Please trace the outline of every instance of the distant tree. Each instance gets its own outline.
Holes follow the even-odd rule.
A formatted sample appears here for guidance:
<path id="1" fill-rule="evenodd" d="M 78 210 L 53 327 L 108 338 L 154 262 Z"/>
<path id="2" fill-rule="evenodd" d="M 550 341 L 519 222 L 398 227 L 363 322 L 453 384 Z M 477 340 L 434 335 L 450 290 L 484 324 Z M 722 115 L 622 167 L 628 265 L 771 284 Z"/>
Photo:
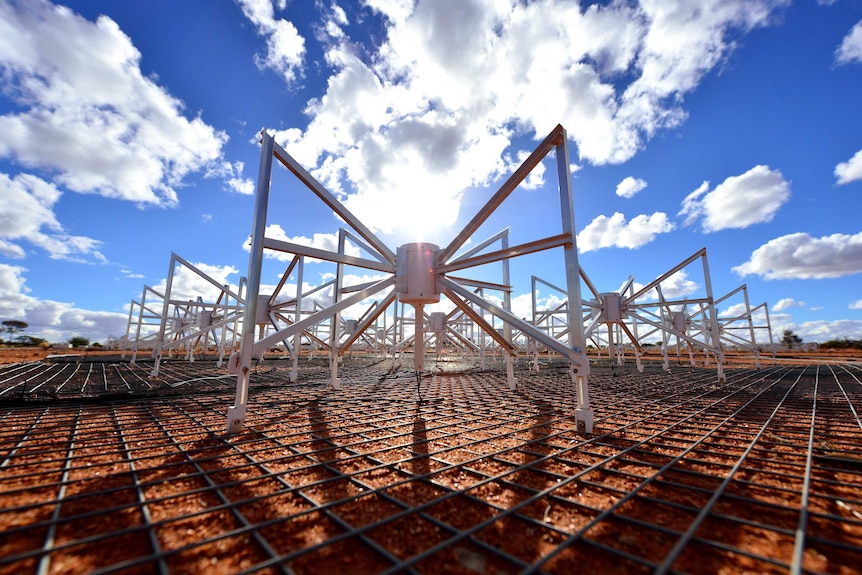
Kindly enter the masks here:
<path id="1" fill-rule="evenodd" d="M 89 339 L 80 336 L 76 336 L 67 341 L 73 347 L 85 347 L 89 346 Z"/>
<path id="2" fill-rule="evenodd" d="M 20 335 L 15 338 L 15 341 L 20 345 L 26 347 L 33 347 L 38 346 L 47 340 L 40 338 L 24 335 Z"/>
<path id="3" fill-rule="evenodd" d="M 93 349 L 94 348 L 102 348 L 103 346 L 101 343 L 97 342 L 96 342 L 92 344 Z"/>
<path id="4" fill-rule="evenodd" d="M 801 344 L 803 340 L 791 330 L 788 329 L 783 332 L 782 344 L 786 345 L 790 349 Z"/>
<path id="5" fill-rule="evenodd" d="M 820 347 L 826 349 L 862 349 L 862 340 L 853 340 L 845 337 L 845 338 L 837 340 L 829 340 L 821 344 Z"/>
<path id="6" fill-rule="evenodd" d="M 26 322 L 18 320 L 2 320 L 3 331 L 9 332 L 11 342 L 15 333 L 25 330 L 29 326 Z"/>

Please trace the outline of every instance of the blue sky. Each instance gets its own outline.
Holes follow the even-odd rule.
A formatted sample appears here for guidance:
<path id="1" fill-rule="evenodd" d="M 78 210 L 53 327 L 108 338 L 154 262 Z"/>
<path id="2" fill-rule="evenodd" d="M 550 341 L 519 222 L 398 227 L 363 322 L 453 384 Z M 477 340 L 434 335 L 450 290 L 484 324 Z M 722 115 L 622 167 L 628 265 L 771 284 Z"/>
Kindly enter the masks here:
<path id="1" fill-rule="evenodd" d="M 130 304 L 146 286 L 163 287 L 172 250 L 220 281 L 236 284 L 246 271 L 259 152 L 256 135 L 264 127 L 392 248 L 413 240 L 447 244 L 554 125 L 563 124 L 569 134 L 580 263 L 600 291 L 617 291 L 630 275 L 645 285 L 705 246 L 716 298 L 746 283 L 752 305 L 768 302 L 774 333 L 790 328 L 807 341 L 862 337 L 862 4 L 855 0 L 743 1 L 500 2 L 383 0 L 315 2 L 252 0 L 0 2 L 0 318 L 26 320 L 29 334 L 59 342 L 78 335 L 98 341 L 124 333 Z M 277 169 L 269 232 L 302 243 L 330 246 L 340 224 L 318 200 Z M 487 236 L 510 225 L 513 243 L 547 235 L 548 222 L 559 218 L 552 157 L 487 223 Z M 517 305 L 528 300 L 530 274 L 559 282 L 539 261 L 515 270 Z M 697 297 L 705 282 L 693 270 L 677 277 L 680 297 Z M 327 280 L 328 264 L 310 264 L 305 279 L 310 286 Z M 275 285 L 284 262 L 268 260 L 262 282 Z M 198 288 L 192 278 L 180 288 L 193 295 Z"/>

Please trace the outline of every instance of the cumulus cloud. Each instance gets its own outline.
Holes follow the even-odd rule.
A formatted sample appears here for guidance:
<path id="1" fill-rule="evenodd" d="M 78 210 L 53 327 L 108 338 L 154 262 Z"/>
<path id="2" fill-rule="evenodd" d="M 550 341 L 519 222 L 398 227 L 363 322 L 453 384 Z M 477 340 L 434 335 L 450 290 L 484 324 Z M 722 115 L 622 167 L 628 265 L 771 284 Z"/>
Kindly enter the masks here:
<path id="1" fill-rule="evenodd" d="M 792 298 L 782 298 L 771 307 L 774 312 L 779 312 L 792 307 L 805 307 L 806 303 L 802 301 L 798 301 Z"/>
<path id="2" fill-rule="evenodd" d="M 12 178 L 0 172 L 0 196 L 4 199 L 0 206 L 0 253 L 9 257 L 20 259 L 26 256 L 24 248 L 20 245 L 23 240 L 46 251 L 52 259 L 97 261 L 104 262 L 105 258 L 99 251 L 100 241 L 82 236 L 74 236 L 66 233 L 56 218 L 53 211 L 54 206 L 61 196 L 61 192 L 52 184 L 30 174 L 19 174 Z"/>
<path id="3" fill-rule="evenodd" d="M 586 7 L 558 0 L 526 3 L 480 3 L 451 0 L 418 3 L 389 0 L 368 1 L 386 30 L 383 39 L 350 37 L 339 19 L 332 16 L 322 29 L 329 35 L 324 62 L 332 71 L 325 94 L 308 102 L 306 112 L 311 120 L 304 130 L 292 128 L 276 134 L 278 141 L 332 191 L 341 196 L 353 213 L 375 230 L 390 232 L 404 223 L 395 210 L 400 206 L 418 203 L 435 211 L 426 216 L 440 218 L 439 227 L 455 223 L 463 192 L 505 178 L 519 150 L 511 150 L 514 139 L 524 136 L 543 138 L 558 122 L 566 126 L 582 160 L 598 164 L 625 162 L 659 131 L 679 126 L 686 116 L 682 99 L 733 50 L 740 35 L 768 23 L 782 2 L 754 0 L 711 0 L 694 4 L 684 1 L 596 4 Z"/>
<path id="4" fill-rule="evenodd" d="M 26 268 L 0 263 L 0 317 L 7 319 L 14 319 L 26 322 L 28 327 L 23 334 L 45 339 L 51 342 L 63 342 L 74 336 L 84 337 L 94 342 L 98 341 L 105 342 L 109 335 L 120 335 L 125 332 L 128 317 L 127 313 L 121 313 L 85 310 L 75 307 L 74 303 L 38 299 L 30 295 L 25 283 Z"/>
<path id="5" fill-rule="evenodd" d="M 332 252 L 338 252 L 338 233 L 314 233 L 311 239 L 302 235 L 290 237 L 279 224 L 270 224 L 265 227 L 265 237 Z M 273 250 L 265 250 L 264 255 L 266 257 L 282 261 L 291 261 L 295 255 Z M 345 254 L 359 258 L 362 255 L 360 249 L 347 238 L 345 242 Z M 249 252 L 251 244 L 250 236 L 243 245 L 243 249 Z M 307 262 L 312 263 L 322 261 L 314 258 L 307 258 Z"/>
<path id="6" fill-rule="evenodd" d="M 862 62 L 862 21 L 858 21 L 843 40 L 841 44 L 836 51 L 836 61 L 840 64 L 846 64 L 856 62 Z"/>
<path id="7" fill-rule="evenodd" d="M 815 238 L 806 233 L 798 233 L 790 234 L 773 239 L 755 250 L 748 261 L 732 269 L 741 276 L 758 275 L 766 279 L 814 279 L 835 278 L 862 272 L 862 232 L 854 235 L 838 234 Z"/>
<path id="8" fill-rule="evenodd" d="M 56 174 L 54 182 L 74 191 L 162 206 L 175 205 L 178 201 L 176 189 L 188 174 L 205 170 L 219 160 L 227 135 L 206 124 L 200 117 L 186 118 L 182 103 L 140 71 L 140 53 L 112 19 L 102 16 L 92 23 L 61 6 L 55 6 L 43 0 L 23 3 L 0 3 L 0 75 L 3 81 L 3 94 L 12 104 L 0 118 L 0 158 L 6 157 L 31 170 L 39 169 Z"/>
<path id="9" fill-rule="evenodd" d="M 680 299 L 697 293 L 700 288 L 700 284 L 689 278 L 688 272 L 683 269 L 676 272 L 661 282 L 660 287 L 665 301 Z M 636 300 L 640 303 L 659 301 L 658 292 L 654 287 Z M 634 293 L 640 291 L 646 284 L 642 284 L 634 281 L 633 286 Z"/>
<path id="10" fill-rule="evenodd" d="M 850 309 L 855 309 L 862 310 L 862 299 L 856 301 L 851 303 L 848 307 Z"/>
<path id="11" fill-rule="evenodd" d="M 215 301 L 222 290 L 188 267 L 177 262 L 172 282 L 170 299 L 184 301 L 195 300 L 199 297 L 208 302 Z M 231 265 L 217 265 L 200 262 L 189 262 L 202 273 L 216 282 L 220 286 L 228 285 L 235 293 L 238 289 L 238 269 Z M 159 293 L 164 294 L 167 286 L 167 278 L 163 278 L 156 284 L 151 287 Z"/>
<path id="12" fill-rule="evenodd" d="M 746 312 L 747 309 L 744 303 L 739 303 L 730 305 L 725 309 L 719 312 L 719 318 L 733 318 L 743 316 Z"/>
<path id="13" fill-rule="evenodd" d="M 258 34 L 266 39 L 266 54 L 256 56 L 256 63 L 259 68 L 270 68 L 281 74 L 289 85 L 293 85 L 296 80 L 302 75 L 302 68 L 305 52 L 305 41 L 292 22 L 276 17 L 272 0 L 236 0 L 246 17 L 255 24 Z M 279 8 L 283 10 L 285 6 L 284 0 L 278 0 Z"/>
<path id="14" fill-rule="evenodd" d="M 628 176 L 621 181 L 617 186 L 616 191 L 616 195 L 625 198 L 630 198 L 640 191 L 647 187 L 647 183 L 645 180 Z"/>
<path id="15" fill-rule="evenodd" d="M 770 170 L 768 166 L 758 165 L 741 175 L 729 177 L 713 190 L 709 192 L 709 182 L 705 182 L 683 200 L 681 210 L 678 215 L 685 217 L 684 225 L 689 225 L 701 219 L 704 232 L 713 232 L 725 229 L 742 229 L 758 223 L 763 223 L 771 221 L 780 207 L 789 199 L 791 193 L 789 184 L 778 170 Z"/>
<path id="16" fill-rule="evenodd" d="M 862 320 L 817 320 L 800 323 L 802 324 L 789 324 L 793 327 L 786 327 L 782 326 L 782 330 L 774 330 L 776 337 L 776 341 L 780 341 L 781 335 L 784 329 L 791 329 L 806 342 L 815 342 L 822 343 L 827 341 L 846 338 L 855 340 L 862 339 Z"/>
<path id="17" fill-rule="evenodd" d="M 582 253 L 610 247 L 615 247 L 635 249 L 652 241 L 658 234 L 672 231 L 675 227 L 663 212 L 657 212 L 650 215 L 641 214 L 627 222 L 625 217 L 622 213 L 616 212 L 610 218 L 603 215 L 598 216 L 583 229 L 577 236 L 578 249 Z"/>
<path id="18" fill-rule="evenodd" d="M 862 180 L 862 150 L 858 150 L 851 159 L 846 162 L 839 163 L 836 167 L 834 171 L 838 184 L 846 184 L 855 181 Z"/>

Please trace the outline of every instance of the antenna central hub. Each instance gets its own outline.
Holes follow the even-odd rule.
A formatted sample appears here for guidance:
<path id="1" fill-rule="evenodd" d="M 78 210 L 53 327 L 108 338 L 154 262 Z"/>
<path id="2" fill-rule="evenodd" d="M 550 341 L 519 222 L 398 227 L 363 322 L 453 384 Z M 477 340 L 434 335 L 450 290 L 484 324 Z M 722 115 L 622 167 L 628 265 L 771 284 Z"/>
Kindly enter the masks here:
<path id="1" fill-rule="evenodd" d="M 435 303 L 439 302 L 441 291 L 437 284 L 435 277 L 435 268 L 439 247 L 435 244 L 423 242 L 405 244 L 397 248 L 396 259 L 396 291 L 401 302 L 414 305 Z"/>

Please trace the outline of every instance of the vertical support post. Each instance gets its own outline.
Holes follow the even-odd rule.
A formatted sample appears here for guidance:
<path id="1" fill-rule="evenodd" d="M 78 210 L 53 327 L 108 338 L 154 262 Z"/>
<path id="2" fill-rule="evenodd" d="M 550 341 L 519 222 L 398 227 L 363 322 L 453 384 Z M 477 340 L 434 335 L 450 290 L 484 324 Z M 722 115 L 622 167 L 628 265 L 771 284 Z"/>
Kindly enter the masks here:
<path id="1" fill-rule="evenodd" d="M 141 331 L 141 325 L 143 321 L 145 310 L 147 289 L 146 285 L 143 291 L 141 300 L 137 326 L 135 332 L 135 340 L 132 349 L 132 356 L 130 362 L 131 365 L 135 365 L 136 361 Z M 130 309 L 130 321 L 133 309 Z"/>
<path id="2" fill-rule="evenodd" d="M 756 369 L 761 369 L 760 360 L 760 354 L 757 346 L 752 311 L 746 285 L 743 285 L 743 293 L 749 329 L 749 333 L 755 357 L 755 365 Z"/>
<path id="3" fill-rule="evenodd" d="M 227 324 L 225 321 L 220 330 L 220 337 L 217 343 L 219 352 L 218 355 L 217 367 L 221 367 L 223 363 L 225 351 L 227 329 Z M 226 320 L 230 304 L 230 296 L 228 295 L 228 285 L 225 283 L 225 302 L 224 317 Z"/>
<path id="4" fill-rule="evenodd" d="M 176 254 L 172 253 L 166 283 L 166 287 L 163 299 L 163 308 L 160 320 L 160 326 L 157 340 L 155 348 L 153 352 L 154 360 L 154 366 L 151 372 L 151 377 L 158 377 L 164 339 L 168 316 L 170 298 L 172 290 L 172 285 L 176 263 Z"/>
<path id="5" fill-rule="evenodd" d="M 298 322 L 302 319 L 301 315 L 302 311 L 302 295 L 304 267 L 305 256 L 300 256 L 297 271 L 296 306 L 294 316 L 294 322 Z M 296 382 L 298 375 L 298 365 L 301 348 L 301 331 L 294 336 L 293 350 L 292 367 L 289 377 L 289 382 Z"/>
<path id="6" fill-rule="evenodd" d="M 573 362 L 570 362 L 570 373 L 577 391 L 578 406 L 575 414 L 579 430 L 585 433 L 592 433 L 594 416 L 589 404 L 589 392 L 588 385 L 589 365 L 585 353 L 585 341 L 583 321 L 581 316 L 582 304 L 580 289 L 580 272 L 577 254 L 576 236 L 567 133 L 563 129 L 561 136 L 556 144 L 556 155 L 560 195 L 562 231 L 569 234 L 571 238 L 571 244 L 567 244 L 564 248 L 568 304 L 567 315 L 569 327 L 568 338 L 570 347 L 583 358 L 584 364 L 580 371 L 575 369 Z"/>
<path id="7" fill-rule="evenodd" d="M 134 312 L 135 305 L 136 301 L 132 300 L 130 307 L 125 336 L 122 346 L 122 352 L 121 359 L 125 360 L 126 355 L 126 351 L 127 345 L 129 341 L 129 333 L 131 329 L 131 325 Z M 134 366 L 134 353 L 133 358 L 130 363 Z"/>
<path id="8" fill-rule="evenodd" d="M 537 298 L 537 287 L 536 276 L 531 276 L 531 292 L 532 314 L 532 324 L 539 329 L 538 313 L 537 308 L 538 303 Z M 530 338 L 532 345 L 533 364 L 532 368 L 535 373 L 539 373 L 539 354 L 538 339 Z M 553 335 L 550 329 L 548 334 Z"/>
<path id="9" fill-rule="evenodd" d="M 666 301 L 663 296 L 661 286 L 657 284 L 655 287 L 658 296 L 661 325 L 666 327 L 661 330 L 662 336 L 662 347 L 663 369 L 669 372 L 668 341 L 669 343 L 667 326 L 669 321 L 666 311 L 670 311 L 664 303 Z"/>
<path id="10" fill-rule="evenodd" d="M 486 346 L 487 338 L 484 330 L 479 329 L 478 333 L 480 340 L 480 365 L 481 369 L 485 369 L 486 365 L 485 363 L 486 355 Z M 483 320 L 485 319 L 485 309 L 478 309 L 479 313 Z M 480 297 L 484 297 L 484 290 L 480 287 L 479 292 Z"/>
<path id="11" fill-rule="evenodd" d="M 515 356 L 511 353 L 506 353 L 507 380 L 508 386 L 512 390 L 517 390 L 518 380 L 514 375 L 514 362 Z M 511 284 L 509 259 L 502 259 L 502 277 L 503 285 L 508 288 Z M 507 288 L 503 295 L 503 308 L 511 314 L 511 290 Z M 504 338 L 509 344 L 513 344 L 512 337 L 512 330 L 511 325 L 507 322 L 503 322 Z M 501 237 L 502 249 L 505 250 L 509 249 L 508 233 Z"/>
<path id="12" fill-rule="evenodd" d="M 637 317 L 633 314 L 631 315 L 632 323 L 632 333 L 634 336 L 635 342 L 634 342 L 636 361 L 636 365 L 638 372 L 643 373 L 644 369 L 641 354 L 642 356 L 637 326 Z M 633 283 L 630 283 L 627 290 L 629 297 L 633 294 L 634 291 L 633 287 Z M 623 320 L 625 319 L 626 313 L 625 308 L 623 311 Z M 632 300 L 624 300 L 628 302 Z"/>
<path id="13" fill-rule="evenodd" d="M 330 385 L 335 390 L 341 390 L 341 383 L 338 376 L 339 350 L 339 344 L 341 332 L 341 313 L 337 312 L 331 317 L 330 324 L 330 366 L 331 378 Z M 336 264 L 336 277 L 333 286 L 333 305 L 338 303 L 341 298 L 344 270 L 344 264 L 340 262 Z M 345 254 L 345 237 L 344 230 L 340 228 L 338 239 L 338 254 Z"/>
<path id="14" fill-rule="evenodd" d="M 231 356 L 231 367 L 237 359 L 239 367 L 234 405 L 228 407 L 226 432 L 231 434 L 240 432 L 246 416 L 249 382 L 254 343 L 256 313 L 262 268 L 265 233 L 271 178 L 274 143 L 274 138 L 264 130 L 261 133 L 261 159 L 255 196 L 255 205 L 252 228 L 252 234 L 247 281 L 248 282 L 243 313 L 242 332 L 238 357 Z"/>
<path id="15" fill-rule="evenodd" d="M 776 354 L 774 342 L 771 327 L 771 322 L 769 316 L 768 307 L 765 303 L 763 306 L 765 314 L 766 319 L 767 331 L 769 338 L 769 346 L 771 353 L 773 362 L 772 365 L 775 366 L 776 364 Z"/>
<path id="16" fill-rule="evenodd" d="M 709 324 L 712 342 L 715 348 L 717 367 L 717 373 L 719 382 L 724 383 L 726 379 L 723 369 L 724 354 L 721 348 L 720 334 L 712 289 L 711 280 L 706 252 L 704 251 L 702 257 L 706 291 L 707 292 L 709 315 Z"/>
<path id="17" fill-rule="evenodd" d="M 614 325 L 611 323 L 606 324 L 607 328 L 608 340 L 608 352 L 609 362 L 613 363 L 615 353 L 614 336 Z"/>
<path id="18" fill-rule="evenodd" d="M 424 304 L 418 303 L 413 306 L 415 311 L 414 324 L 414 368 L 417 373 L 421 372 L 424 365 L 425 341 Z"/>

